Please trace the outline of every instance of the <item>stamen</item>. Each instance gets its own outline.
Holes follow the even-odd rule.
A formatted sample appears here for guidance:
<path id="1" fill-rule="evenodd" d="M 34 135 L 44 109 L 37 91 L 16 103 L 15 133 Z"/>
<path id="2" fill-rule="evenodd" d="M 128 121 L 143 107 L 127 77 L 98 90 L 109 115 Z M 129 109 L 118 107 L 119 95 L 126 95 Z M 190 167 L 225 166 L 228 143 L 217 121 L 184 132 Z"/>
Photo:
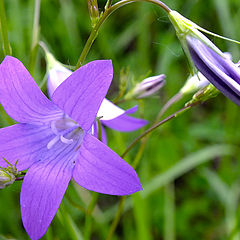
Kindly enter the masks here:
<path id="1" fill-rule="evenodd" d="M 56 126 L 56 121 L 52 121 L 51 124 L 51 128 L 54 134 L 58 135 L 59 134 L 57 129 Z"/>
<path id="2" fill-rule="evenodd" d="M 47 145 L 47 149 L 51 149 L 57 142 L 59 140 L 59 136 L 57 136 L 53 138 Z"/>
<path id="3" fill-rule="evenodd" d="M 72 132 L 74 136 L 77 133 L 75 132 L 74 134 L 75 129 L 79 128 L 80 127 L 71 120 L 67 119 L 60 119 L 57 121 L 53 121 L 50 123 L 50 127 L 55 136 L 54 136 L 52 140 L 51 139 L 47 145 L 47 149 L 50 149 L 59 141 L 66 144 L 72 144 L 74 140 L 65 138 L 64 135 L 66 136 Z"/>
<path id="4" fill-rule="evenodd" d="M 73 141 L 73 139 L 68 139 L 64 137 L 61 135 L 60 138 L 61 141 L 66 144 L 71 144 Z"/>

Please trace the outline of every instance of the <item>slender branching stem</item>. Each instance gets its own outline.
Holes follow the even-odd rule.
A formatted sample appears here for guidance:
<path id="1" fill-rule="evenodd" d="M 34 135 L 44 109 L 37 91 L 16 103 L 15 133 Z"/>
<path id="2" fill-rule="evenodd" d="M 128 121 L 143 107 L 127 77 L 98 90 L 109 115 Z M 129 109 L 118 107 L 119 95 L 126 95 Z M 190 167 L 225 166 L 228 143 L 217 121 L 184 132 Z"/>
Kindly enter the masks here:
<path id="1" fill-rule="evenodd" d="M 7 55 L 11 55 L 11 48 L 9 40 L 8 35 L 7 21 L 6 16 L 4 4 L 4 0 L 0 0 L 0 28 L 2 39 L 3 51 L 5 56 Z"/>
<path id="2" fill-rule="evenodd" d="M 100 28 L 106 19 L 116 10 L 125 5 L 136 2 L 147 2 L 155 4 L 159 6 L 164 9 L 168 14 L 171 10 L 167 5 L 162 2 L 158 0 L 122 0 L 118 2 L 111 6 L 106 7 L 105 11 L 103 13 L 100 17 L 98 21 L 92 30 L 86 43 L 79 58 L 77 63 L 76 68 L 77 69 L 82 65 L 90 49 L 96 38 Z"/>
<path id="3" fill-rule="evenodd" d="M 174 113 L 170 115 L 161 121 L 157 123 L 152 125 L 150 128 L 145 131 L 139 136 L 129 145 L 125 151 L 121 156 L 123 159 L 127 154 L 138 142 L 140 140 L 152 132 L 157 128 L 170 120 L 176 117 L 181 113 L 184 112 L 189 109 L 193 106 L 199 103 L 195 103 L 194 105 L 190 105 L 186 106 Z"/>
<path id="4" fill-rule="evenodd" d="M 114 233 L 120 220 L 122 213 L 124 209 L 124 205 L 126 200 L 126 196 L 122 196 L 124 197 L 121 197 L 118 207 L 118 209 L 114 219 L 110 227 L 110 229 L 107 236 L 106 240 L 111 240 Z"/>
<path id="5" fill-rule="evenodd" d="M 91 236 L 92 228 L 92 213 L 96 205 L 98 198 L 99 194 L 95 192 L 92 193 L 92 198 L 87 209 L 85 221 L 85 226 L 84 231 L 85 229 L 84 236 L 84 240 L 89 240 Z"/>
<path id="6" fill-rule="evenodd" d="M 65 196 L 71 205 L 73 206 L 85 214 L 87 214 L 87 210 L 85 208 L 74 201 L 73 201 L 67 192 L 66 191 Z"/>
<path id="7" fill-rule="evenodd" d="M 38 43 L 39 27 L 40 10 L 40 6 L 41 0 L 35 0 L 34 15 L 33 27 L 32 38 L 32 42 L 31 49 L 33 49 Z"/>
<path id="8" fill-rule="evenodd" d="M 33 27 L 32 36 L 32 40 L 30 56 L 29 67 L 30 72 L 33 73 L 34 71 L 35 66 L 37 57 L 38 46 L 39 34 L 39 24 L 40 12 L 40 8 L 41 0 L 35 0 L 34 13 Z"/>
<path id="9" fill-rule="evenodd" d="M 179 101 L 183 96 L 184 95 L 180 92 L 178 92 L 178 93 L 168 100 L 164 106 L 162 108 L 158 115 L 157 114 L 156 122 L 158 122 L 166 111 L 175 103 Z"/>

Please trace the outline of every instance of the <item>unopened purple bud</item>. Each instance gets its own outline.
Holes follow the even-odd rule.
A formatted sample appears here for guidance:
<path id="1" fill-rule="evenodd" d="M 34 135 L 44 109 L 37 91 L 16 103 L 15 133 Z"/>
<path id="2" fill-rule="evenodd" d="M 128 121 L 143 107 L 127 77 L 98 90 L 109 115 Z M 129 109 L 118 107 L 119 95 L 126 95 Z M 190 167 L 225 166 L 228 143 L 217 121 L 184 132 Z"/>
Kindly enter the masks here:
<path id="1" fill-rule="evenodd" d="M 165 85 L 165 75 L 163 74 L 160 75 L 151 77 L 144 79 L 141 83 L 137 84 L 135 88 L 133 90 L 131 96 L 137 98 L 144 98 L 150 96 L 154 94 Z"/>
<path id="2" fill-rule="evenodd" d="M 213 85 L 227 97 L 231 100 L 238 105 L 240 105 L 240 70 L 236 64 L 235 64 L 225 55 L 223 53 L 220 55 L 204 43 L 198 39 L 193 37 L 187 36 L 186 39 L 189 51 L 195 66 Z"/>
<path id="3" fill-rule="evenodd" d="M 238 105 L 240 105 L 240 70 L 238 66 L 232 62 L 228 54 L 225 54 L 220 50 L 203 34 L 199 30 L 209 33 L 220 38 L 224 38 L 218 35 L 209 32 L 198 26 L 194 23 L 182 16 L 176 11 L 172 11 L 169 13 L 169 17 L 175 28 L 191 67 L 191 72 L 192 74 L 197 72 L 197 70 L 202 73 L 205 77 L 210 82 L 220 91 L 227 97 L 231 100 Z M 203 92 L 212 92 L 213 89 L 210 85 L 208 91 Z M 230 39 L 225 38 L 226 39 L 227 40 L 238 43 L 237 41 Z M 211 96 L 216 95 L 211 93 Z"/>

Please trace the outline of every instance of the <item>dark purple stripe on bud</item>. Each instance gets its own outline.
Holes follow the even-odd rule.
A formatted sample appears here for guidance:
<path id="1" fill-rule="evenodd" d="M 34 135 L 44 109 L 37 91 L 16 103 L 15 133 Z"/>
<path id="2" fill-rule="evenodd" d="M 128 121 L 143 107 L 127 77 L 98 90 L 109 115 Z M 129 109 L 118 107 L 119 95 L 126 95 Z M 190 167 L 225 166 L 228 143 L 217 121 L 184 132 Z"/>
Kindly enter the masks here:
<path id="1" fill-rule="evenodd" d="M 240 70 L 229 58 L 221 56 L 214 51 L 202 42 L 194 37 L 187 36 L 186 38 L 188 47 L 193 61 L 196 67 L 213 85 L 227 97 L 235 103 L 240 106 Z"/>

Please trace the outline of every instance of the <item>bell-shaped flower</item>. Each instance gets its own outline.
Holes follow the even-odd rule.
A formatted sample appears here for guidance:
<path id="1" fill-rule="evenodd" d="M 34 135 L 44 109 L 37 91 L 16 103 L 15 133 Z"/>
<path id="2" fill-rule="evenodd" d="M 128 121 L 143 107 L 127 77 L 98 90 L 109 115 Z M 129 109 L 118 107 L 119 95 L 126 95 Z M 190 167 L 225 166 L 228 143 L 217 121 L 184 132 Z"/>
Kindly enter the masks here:
<path id="1" fill-rule="evenodd" d="M 3 160 L 3 156 L 12 164 L 18 159 L 18 170 L 21 171 L 29 168 L 23 180 L 20 199 L 23 225 L 32 240 L 39 239 L 44 235 L 57 211 L 69 183 L 72 178 L 81 186 L 87 189 L 105 194 L 118 195 L 124 195 L 131 194 L 142 189 L 141 185 L 135 170 L 114 152 L 91 134 L 91 128 L 96 119 L 98 110 L 107 92 L 112 80 L 113 74 L 112 64 L 110 60 L 102 60 L 90 62 L 77 70 L 54 91 L 51 101 L 44 95 L 21 62 L 15 58 L 7 56 L 0 66 L 0 102 L 8 114 L 20 124 L 0 129 L 0 166 L 6 167 L 7 163 Z"/>
<path id="2" fill-rule="evenodd" d="M 104 127 L 105 126 L 118 131 L 125 132 L 133 131 L 138 129 L 146 125 L 148 121 L 130 116 L 127 114 L 132 114 L 136 112 L 138 107 L 136 106 L 132 108 L 125 111 L 114 104 L 108 100 L 109 99 L 104 98 L 97 114 L 97 117 L 99 117 L 101 125 L 101 137 L 103 142 L 107 144 L 107 140 L 106 133 Z M 46 57 L 48 65 L 48 72 L 49 72 L 48 76 L 47 85 L 48 93 L 51 99 L 54 92 L 59 85 L 72 74 L 72 71 L 66 68 L 53 57 L 53 55 L 46 51 Z M 95 122 L 92 127 L 92 132 L 94 136 L 98 137 L 98 124 Z"/>

